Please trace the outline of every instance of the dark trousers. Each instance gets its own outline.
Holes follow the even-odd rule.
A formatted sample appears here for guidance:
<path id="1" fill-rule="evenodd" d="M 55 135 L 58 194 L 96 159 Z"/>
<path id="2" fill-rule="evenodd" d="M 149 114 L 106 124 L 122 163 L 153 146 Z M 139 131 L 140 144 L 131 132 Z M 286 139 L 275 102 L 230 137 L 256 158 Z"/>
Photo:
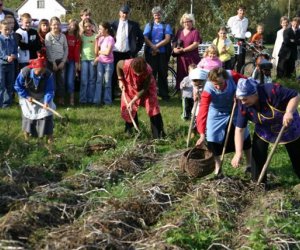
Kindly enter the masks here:
<path id="1" fill-rule="evenodd" d="M 290 58 L 279 57 L 277 68 L 277 77 L 280 78 L 285 77 L 290 78 L 293 73 L 295 70 L 295 60 Z"/>
<path id="2" fill-rule="evenodd" d="M 114 100 L 114 99 L 119 87 L 118 86 L 118 79 L 117 75 L 116 68 L 117 63 L 121 60 L 130 59 L 131 57 L 131 56 L 130 52 L 118 52 L 114 51 L 113 53 L 114 57 L 114 69 L 112 77 L 112 92 L 111 90 L 112 96 L 112 100 Z"/>
<path id="3" fill-rule="evenodd" d="M 154 76 L 157 81 L 158 90 L 158 94 L 161 98 L 166 99 L 169 97 L 168 88 L 168 83 L 167 79 L 168 73 L 168 62 L 167 58 L 166 53 L 159 53 L 153 56 L 151 53 L 145 53 L 145 58 L 148 64 L 152 67 L 153 73 Z"/>
<path id="4" fill-rule="evenodd" d="M 194 103 L 194 102 L 193 98 L 185 97 L 182 98 L 182 103 L 183 111 L 182 118 L 186 120 L 191 119 L 191 115 Z"/>
<path id="5" fill-rule="evenodd" d="M 240 54 L 239 54 L 235 56 L 236 62 L 236 68 L 237 72 L 241 72 L 241 69 L 245 63 L 246 54 L 245 41 L 244 39 L 237 39 L 237 41 L 242 42 Z"/>
<path id="6" fill-rule="evenodd" d="M 268 155 L 268 149 L 269 143 L 266 142 L 261 139 L 254 133 L 253 139 L 252 150 L 253 164 L 254 162 L 252 169 L 252 178 L 255 182 L 256 181 L 258 180 L 263 167 L 267 159 Z M 292 142 L 285 144 L 285 146 L 292 164 L 292 166 L 299 179 L 300 177 L 300 159 L 299 154 L 300 142 L 300 138 L 298 138 L 298 139 Z M 267 177 L 265 174 L 263 181 L 261 182 L 266 183 L 267 181 Z"/>

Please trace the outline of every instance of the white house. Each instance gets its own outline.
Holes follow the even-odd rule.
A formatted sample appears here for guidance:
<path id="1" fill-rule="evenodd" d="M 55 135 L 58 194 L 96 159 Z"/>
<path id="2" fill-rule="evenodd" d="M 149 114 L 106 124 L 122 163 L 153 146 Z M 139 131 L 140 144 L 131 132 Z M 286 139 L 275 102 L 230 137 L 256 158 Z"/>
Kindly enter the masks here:
<path id="1" fill-rule="evenodd" d="M 30 14 L 32 18 L 39 19 L 47 19 L 49 20 L 54 16 L 60 17 L 63 22 L 67 12 L 67 10 L 59 1 L 53 0 L 26 0 L 17 8 L 16 12 L 17 11 L 19 17 L 24 13 L 28 13 Z"/>

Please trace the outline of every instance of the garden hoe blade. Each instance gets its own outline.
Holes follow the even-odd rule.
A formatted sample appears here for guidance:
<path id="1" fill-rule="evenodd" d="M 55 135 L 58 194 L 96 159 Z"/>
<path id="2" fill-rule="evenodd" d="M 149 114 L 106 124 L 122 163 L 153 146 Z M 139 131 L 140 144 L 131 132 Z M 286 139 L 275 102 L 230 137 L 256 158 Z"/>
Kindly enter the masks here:
<path id="1" fill-rule="evenodd" d="M 46 109 L 51 112 L 55 115 L 60 118 L 60 121 L 63 126 L 66 126 L 68 124 L 69 120 L 68 116 L 63 117 L 65 116 L 63 116 L 55 110 L 49 107 L 46 108 Z M 32 97 L 32 102 L 42 107 L 43 107 L 43 103 L 40 102 L 33 98 Z"/>

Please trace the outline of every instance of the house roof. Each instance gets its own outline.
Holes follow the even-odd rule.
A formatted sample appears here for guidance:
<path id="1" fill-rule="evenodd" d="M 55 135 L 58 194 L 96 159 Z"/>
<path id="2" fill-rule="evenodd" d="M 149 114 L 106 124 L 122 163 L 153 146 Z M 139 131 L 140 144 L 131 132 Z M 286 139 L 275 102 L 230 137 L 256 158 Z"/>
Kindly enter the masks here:
<path id="1" fill-rule="evenodd" d="M 30 0 L 27 0 L 23 1 L 23 2 L 20 6 L 16 8 L 16 12 L 29 1 Z M 55 1 L 60 5 L 67 11 L 67 9 L 61 2 L 61 1 L 56 0 L 52 0 Z"/>

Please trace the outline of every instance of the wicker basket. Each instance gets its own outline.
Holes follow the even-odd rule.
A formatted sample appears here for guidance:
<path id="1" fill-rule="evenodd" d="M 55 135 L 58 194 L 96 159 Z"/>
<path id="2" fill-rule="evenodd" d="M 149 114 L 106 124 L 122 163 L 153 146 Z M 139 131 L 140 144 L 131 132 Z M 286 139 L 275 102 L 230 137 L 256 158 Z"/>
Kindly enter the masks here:
<path id="1" fill-rule="evenodd" d="M 186 151 L 185 151 L 180 160 L 180 166 L 182 170 L 183 171 L 187 172 L 187 174 L 191 177 L 202 177 L 207 175 L 213 172 L 215 168 L 215 161 L 212 152 L 210 151 L 206 148 L 201 148 L 195 147 Z"/>

